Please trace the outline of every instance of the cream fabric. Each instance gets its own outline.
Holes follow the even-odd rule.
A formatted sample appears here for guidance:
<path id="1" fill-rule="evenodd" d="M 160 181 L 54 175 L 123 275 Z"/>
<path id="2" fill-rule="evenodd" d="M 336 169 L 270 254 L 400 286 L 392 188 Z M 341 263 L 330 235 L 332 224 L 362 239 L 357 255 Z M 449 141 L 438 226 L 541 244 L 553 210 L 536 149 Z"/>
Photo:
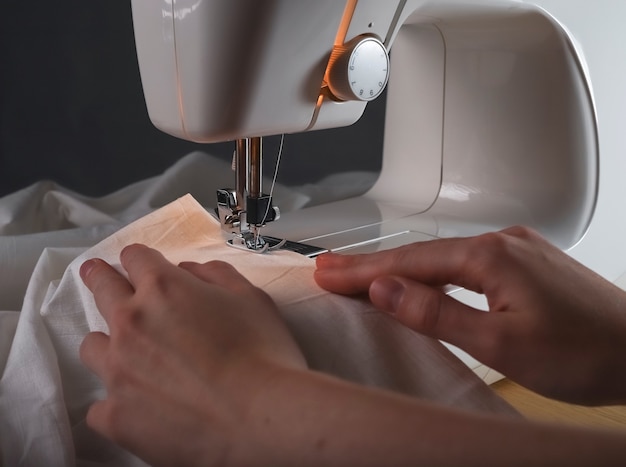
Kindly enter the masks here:
<path id="1" fill-rule="evenodd" d="M 141 242 L 158 249 L 174 264 L 184 260 L 203 261 L 218 259 L 230 262 L 251 281 L 268 292 L 278 304 L 282 314 L 303 350 L 311 367 L 354 381 L 399 391 L 464 409 L 514 414 L 513 410 L 440 343 L 413 333 L 371 307 L 368 302 L 330 294 L 317 287 L 312 278 L 314 261 L 287 251 L 258 255 L 228 247 L 214 218 L 191 196 L 187 195 L 123 227 L 87 251 L 83 248 L 48 248 L 43 251 L 29 280 L 20 311 L 0 311 L 0 458 L 5 466 L 42 466 L 143 465 L 140 461 L 86 428 L 84 417 L 90 403 L 106 395 L 102 385 L 79 361 L 78 348 L 87 331 L 106 330 L 106 324 L 96 308 L 91 295 L 78 277 L 78 269 L 85 259 L 98 256 L 118 266 L 119 251 L 129 243 Z M 123 221 L 106 219 L 106 213 L 89 212 L 88 217 L 114 229 Z M 102 227 L 91 238 L 108 232 Z M 3 278 L 11 274 L 4 269 Z"/>

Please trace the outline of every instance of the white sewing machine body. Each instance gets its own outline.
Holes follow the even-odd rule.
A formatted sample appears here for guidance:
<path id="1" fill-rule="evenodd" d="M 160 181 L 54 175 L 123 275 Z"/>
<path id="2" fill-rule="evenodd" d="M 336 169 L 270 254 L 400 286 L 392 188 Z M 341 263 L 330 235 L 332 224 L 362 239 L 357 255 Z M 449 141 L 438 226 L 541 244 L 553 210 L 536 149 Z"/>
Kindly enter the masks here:
<path id="1" fill-rule="evenodd" d="M 143 85 L 151 119 L 159 129 L 186 139 L 208 142 L 330 128 L 354 123 L 362 114 L 366 101 L 338 102 L 322 90 L 332 46 L 361 35 L 375 35 L 390 49 L 391 63 L 388 89 L 382 170 L 376 184 L 362 196 L 286 213 L 262 232 L 347 253 L 377 250 L 436 237 L 466 236 L 519 224 L 529 225 L 611 281 L 626 270 L 626 219 L 620 212 L 626 196 L 626 160 L 619 125 L 626 120 L 625 82 L 626 60 L 618 60 L 613 36 L 626 36 L 615 9 L 624 7 L 619 2 L 574 0 L 442 0 L 437 2 L 421 0 L 295 1 L 189 0 L 161 3 L 133 0 L 133 13 Z M 482 306 L 482 300 L 467 291 L 456 291 L 460 299 Z"/>

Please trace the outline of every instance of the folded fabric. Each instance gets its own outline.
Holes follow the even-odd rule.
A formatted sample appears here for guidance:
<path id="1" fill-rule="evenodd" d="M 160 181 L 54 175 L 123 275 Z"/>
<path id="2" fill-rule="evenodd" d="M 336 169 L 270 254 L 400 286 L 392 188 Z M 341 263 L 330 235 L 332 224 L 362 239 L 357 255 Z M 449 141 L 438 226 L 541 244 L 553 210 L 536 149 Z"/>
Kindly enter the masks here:
<path id="1" fill-rule="evenodd" d="M 0 315 L 0 322 L 15 329 L 0 381 L 0 451 L 5 465 L 47 466 L 142 465 L 141 461 L 93 432 L 85 425 L 85 415 L 90 403 L 105 396 L 103 384 L 79 362 L 78 347 L 89 331 L 108 331 L 90 293 L 79 278 L 78 270 L 84 260 L 94 257 L 102 258 L 119 268 L 119 253 L 125 245 L 139 242 L 158 249 L 173 263 L 189 260 L 201 262 L 216 259 L 230 262 L 247 278 L 272 296 L 301 347 L 311 367 L 359 383 L 386 388 L 455 407 L 515 415 L 513 409 L 495 395 L 482 381 L 439 342 L 416 334 L 376 310 L 366 301 L 331 294 L 319 288 L 313 280 L 314 261 L 294 253 L 281 251 L 261 255 L 239 250 L 226 245 L 217 221 L 191 196 L 187 195 L 131 223 L 88 250 L 60 248 L 45 250 L 35 268 L 18 321 L 15 314 Z"/>
<path id="2" fill-rule="evenodd" d="M 94 198 L 75 193 L 51 181 L 42 181 L 14 193 L 0 198 L 0 293 L 0 310 L 19 312 L 30 276 L 44 248 L 57 247 L 90 247 L 122 226 L 188 193 L 192 194 L 200 204 L 208 208 L 215 207 L 216 190 L 235 182 L 231 165 L 217 157 L 200 152 L 193 152 L 183 157 L 161 175 L 132 184 L 106 196 Z M 283 213 L 304 207 L 361 194 L 373 184 L 377 176 L 376 172 L 348 172 L 331 176 L 312 184 L 291 187 L 276 182 L 273 193 L 274 201 Z M 264 180 L 265 186 L 270 186 L 270 180 Z"/>

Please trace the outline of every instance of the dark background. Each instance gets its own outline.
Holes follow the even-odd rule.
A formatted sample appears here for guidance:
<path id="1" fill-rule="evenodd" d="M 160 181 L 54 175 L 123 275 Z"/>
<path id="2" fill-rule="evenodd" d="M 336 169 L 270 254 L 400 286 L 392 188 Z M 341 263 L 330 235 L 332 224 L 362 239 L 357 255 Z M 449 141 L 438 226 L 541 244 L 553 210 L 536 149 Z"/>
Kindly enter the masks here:
<path id="1" fill-rule="evenodd" d="M 135 49 L 129 0 L 0 0 L 0 195 L 9 193 L 42 179 L 51 179 L 66 187 L 91 196 L 103 195 L 138 180 L 161 173 L 183 155 L 199 149 L 225 158 L 231 158 L 233 143 L 203 145 L 186 142 L 164 134 L 155 129 L 148 119 L 140 83 Z M 384 112 L 384 98 L 369 106 L 364 117 L 356 124 L 347 128 L 287 136 L 278 181 L 292 185 L 314 182 L 332 171 L 379 170 L 382 150 L 382 120 Z M 277 144 L 271 139 L 266 147 L 268 154 Z"/>

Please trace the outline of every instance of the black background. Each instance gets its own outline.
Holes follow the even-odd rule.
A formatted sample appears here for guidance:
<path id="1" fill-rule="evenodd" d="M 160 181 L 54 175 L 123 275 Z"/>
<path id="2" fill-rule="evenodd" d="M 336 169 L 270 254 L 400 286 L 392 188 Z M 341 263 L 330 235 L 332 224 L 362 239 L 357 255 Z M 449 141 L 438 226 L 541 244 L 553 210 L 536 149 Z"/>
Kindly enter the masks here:
<path id="1" fill-rule="evenodd" d="M 226 158 L 231 158 L 233 143 L 203 145 L 186 142 L 164 134 L 154 128 L 148 119 L 140 83 L 133 36 L 130 0 L 0 0 L 0 142 L 0 195 L 9 193 L 42 179 L 51 179 L 69 188 L 90 196 L 103 195 L 138 180 L 160 173 L 183 155 L 197 149 Z M 314 182 L 332 171 L 379 170 L 383 139 L 382 130 L 384 103 L 382 98 L 370 105 L 364 117 L 356 124 L 347 128 L 287 136 L 279 181 L 293 185 Z M 270 152 L 276 144 L 271 139 L 266 147 Z"/>

